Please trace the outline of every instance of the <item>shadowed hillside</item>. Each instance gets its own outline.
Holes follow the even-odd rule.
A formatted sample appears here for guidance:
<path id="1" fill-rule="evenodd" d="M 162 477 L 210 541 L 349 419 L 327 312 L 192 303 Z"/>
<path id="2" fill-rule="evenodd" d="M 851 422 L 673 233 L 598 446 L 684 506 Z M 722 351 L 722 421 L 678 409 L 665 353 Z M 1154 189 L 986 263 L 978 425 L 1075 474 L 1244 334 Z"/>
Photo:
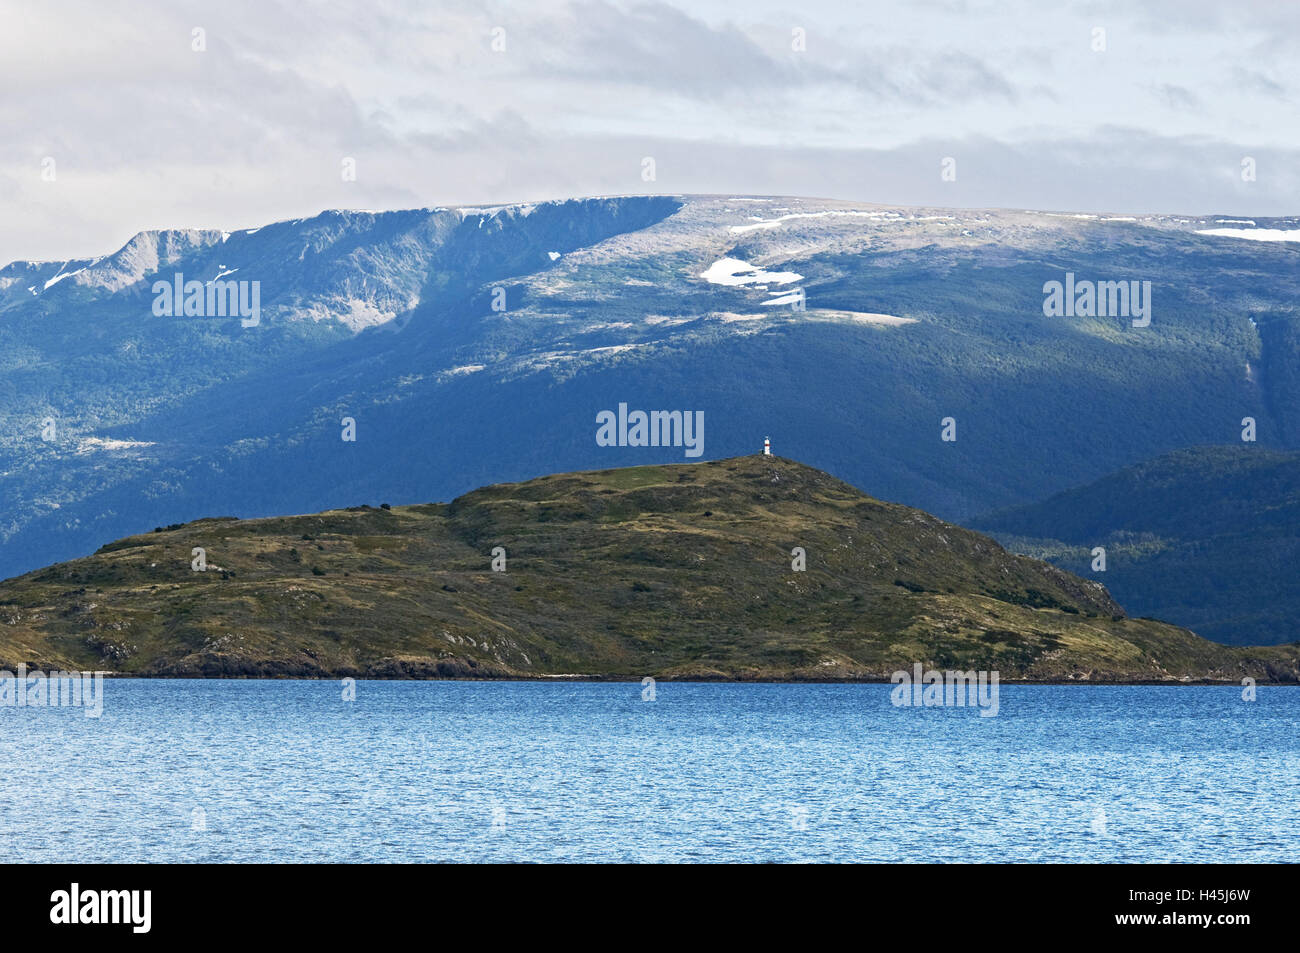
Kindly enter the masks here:
<path id="1" fill-rule="evenodd" d="M 1131 611 L 1174 621 L 1216 641 L 1232 644 L 1277 644 L 1300 639 L 1300 581 L 1295 568 L 1300 559 L 1300 453 L 1275 452 L 1241 443 L 1231 446 L 1193 448 L 1167 454 L 1034 504 L 995 513 L 973 523 L 980 530 L 995 533 L 1009 547 L 1105 583 Z M 1106 549 L 1106 571 L 1092 572 L 1093 547 Z"/>

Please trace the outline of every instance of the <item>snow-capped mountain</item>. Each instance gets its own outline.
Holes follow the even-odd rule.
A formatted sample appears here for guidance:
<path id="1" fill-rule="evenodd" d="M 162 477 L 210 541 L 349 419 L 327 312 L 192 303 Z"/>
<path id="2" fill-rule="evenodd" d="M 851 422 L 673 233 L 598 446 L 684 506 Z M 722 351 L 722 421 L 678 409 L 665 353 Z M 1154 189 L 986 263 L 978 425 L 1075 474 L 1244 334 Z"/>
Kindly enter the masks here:
<path id="1" fill-rule="evenodd" d="M 338 211 L 230 232 L 196 228 L 142 232 L 117 251 L 88 261 L 11 263 L 0 270 L 0 481 L 6 503 L 0 524 L 0 576 L 77 555 L 125 534 L 208 515 L 259 516 L 356 504 L 446 499 L 472 487 L 551 472 L 684 459 L 680 447 L 601 446 L 596 414 L 631 409 L 703 412 L 705 459 L 758 451 L 768 435 L 779 453 L 827 470 L 867 491 L 954 519 L 1038 499 L 1172 449 L 1201 444 L 1242 445 L 1243 418 L 1254 418 L 1258 444 L 1292 449 L 1300 443 L 1300 222 L 1235 215 L 1134 217 L 1003 210 L 912 209 L 809 199 L 747 196 L 638 196 L 508 206 L 379 212 Z M 216 282 L 258 284 L 260 320 L 250 327 L 236 315 L 158 313 L 159 288 L 182 281 L 206 290 Z M 1059 283 L 1070 308 L 1053 314 L 1047 288 Z"/>

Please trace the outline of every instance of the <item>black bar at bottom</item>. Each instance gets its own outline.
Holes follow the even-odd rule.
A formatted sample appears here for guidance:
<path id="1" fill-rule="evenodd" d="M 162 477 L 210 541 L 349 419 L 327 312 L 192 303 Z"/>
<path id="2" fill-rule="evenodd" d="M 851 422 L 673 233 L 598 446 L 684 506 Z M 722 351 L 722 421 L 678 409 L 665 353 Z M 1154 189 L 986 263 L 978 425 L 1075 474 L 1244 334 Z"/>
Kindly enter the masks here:
<path id="1" fill-rule="evenodd" d="M 838 922 L 861 937 L 940 937 L 993 929 L 1001 936 L 1124 936 L 1229 942 L 1290 931 L 1294 892 L 1289 868 L 1252 865 L 1051 866 L 895 865 L 824 867 L 730 866 L 651 867 L 507 866 L 224 866 L 13 865 L 0 867 L 8 938 L 18 940 L 27 935 L 136 942 L 198 938 L 208 941 L 284 938 L 299 943 L 405 936 L 413 927 L 468 928 L 479 935 L 532 937 L 572 931 L 654 940 L 714 933 L 763 936 L 772 928 L 824 937 L 829 923 Z M 118 919 L 114 924 L 73 921 Z"/>

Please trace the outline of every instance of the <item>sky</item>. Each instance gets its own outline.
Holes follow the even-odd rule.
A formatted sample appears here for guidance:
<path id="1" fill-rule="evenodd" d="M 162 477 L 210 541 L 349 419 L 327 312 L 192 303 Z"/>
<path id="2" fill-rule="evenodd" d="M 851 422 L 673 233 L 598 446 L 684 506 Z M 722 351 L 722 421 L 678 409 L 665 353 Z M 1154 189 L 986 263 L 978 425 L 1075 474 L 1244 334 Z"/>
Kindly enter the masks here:
<path id="1" fill-rule="evenodd" d="M 1300 4 L 1278 0 L 1135 0 L 1086 2 L 922 0 L 898 3 L 745 0 L 460 2 L 226 0 L 220 3 L 150 0 L 0 0 L 0 263 L 109 254 L 143 228 L 248 228 L 333 208 L 388 209 L 449 205 L 489 205 L 590 195 L 657 193 L 796 195 L 922 206 L 1002 207 L 1084 212 L 1220 214 L 1242 217 L 1300 214 Z"/>

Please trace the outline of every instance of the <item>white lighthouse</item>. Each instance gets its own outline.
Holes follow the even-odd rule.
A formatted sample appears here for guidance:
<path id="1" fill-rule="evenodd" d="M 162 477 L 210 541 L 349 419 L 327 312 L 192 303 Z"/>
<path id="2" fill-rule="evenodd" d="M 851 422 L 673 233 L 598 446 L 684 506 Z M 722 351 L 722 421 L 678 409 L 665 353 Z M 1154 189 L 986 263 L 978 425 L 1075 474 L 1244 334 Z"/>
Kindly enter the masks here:
<path id="1" fill-rule="evenodd" d="M 764 455 L 771 455 L 770 439 L 766 436 L 764 442 L 764 447 L 763 451 Z"/>

